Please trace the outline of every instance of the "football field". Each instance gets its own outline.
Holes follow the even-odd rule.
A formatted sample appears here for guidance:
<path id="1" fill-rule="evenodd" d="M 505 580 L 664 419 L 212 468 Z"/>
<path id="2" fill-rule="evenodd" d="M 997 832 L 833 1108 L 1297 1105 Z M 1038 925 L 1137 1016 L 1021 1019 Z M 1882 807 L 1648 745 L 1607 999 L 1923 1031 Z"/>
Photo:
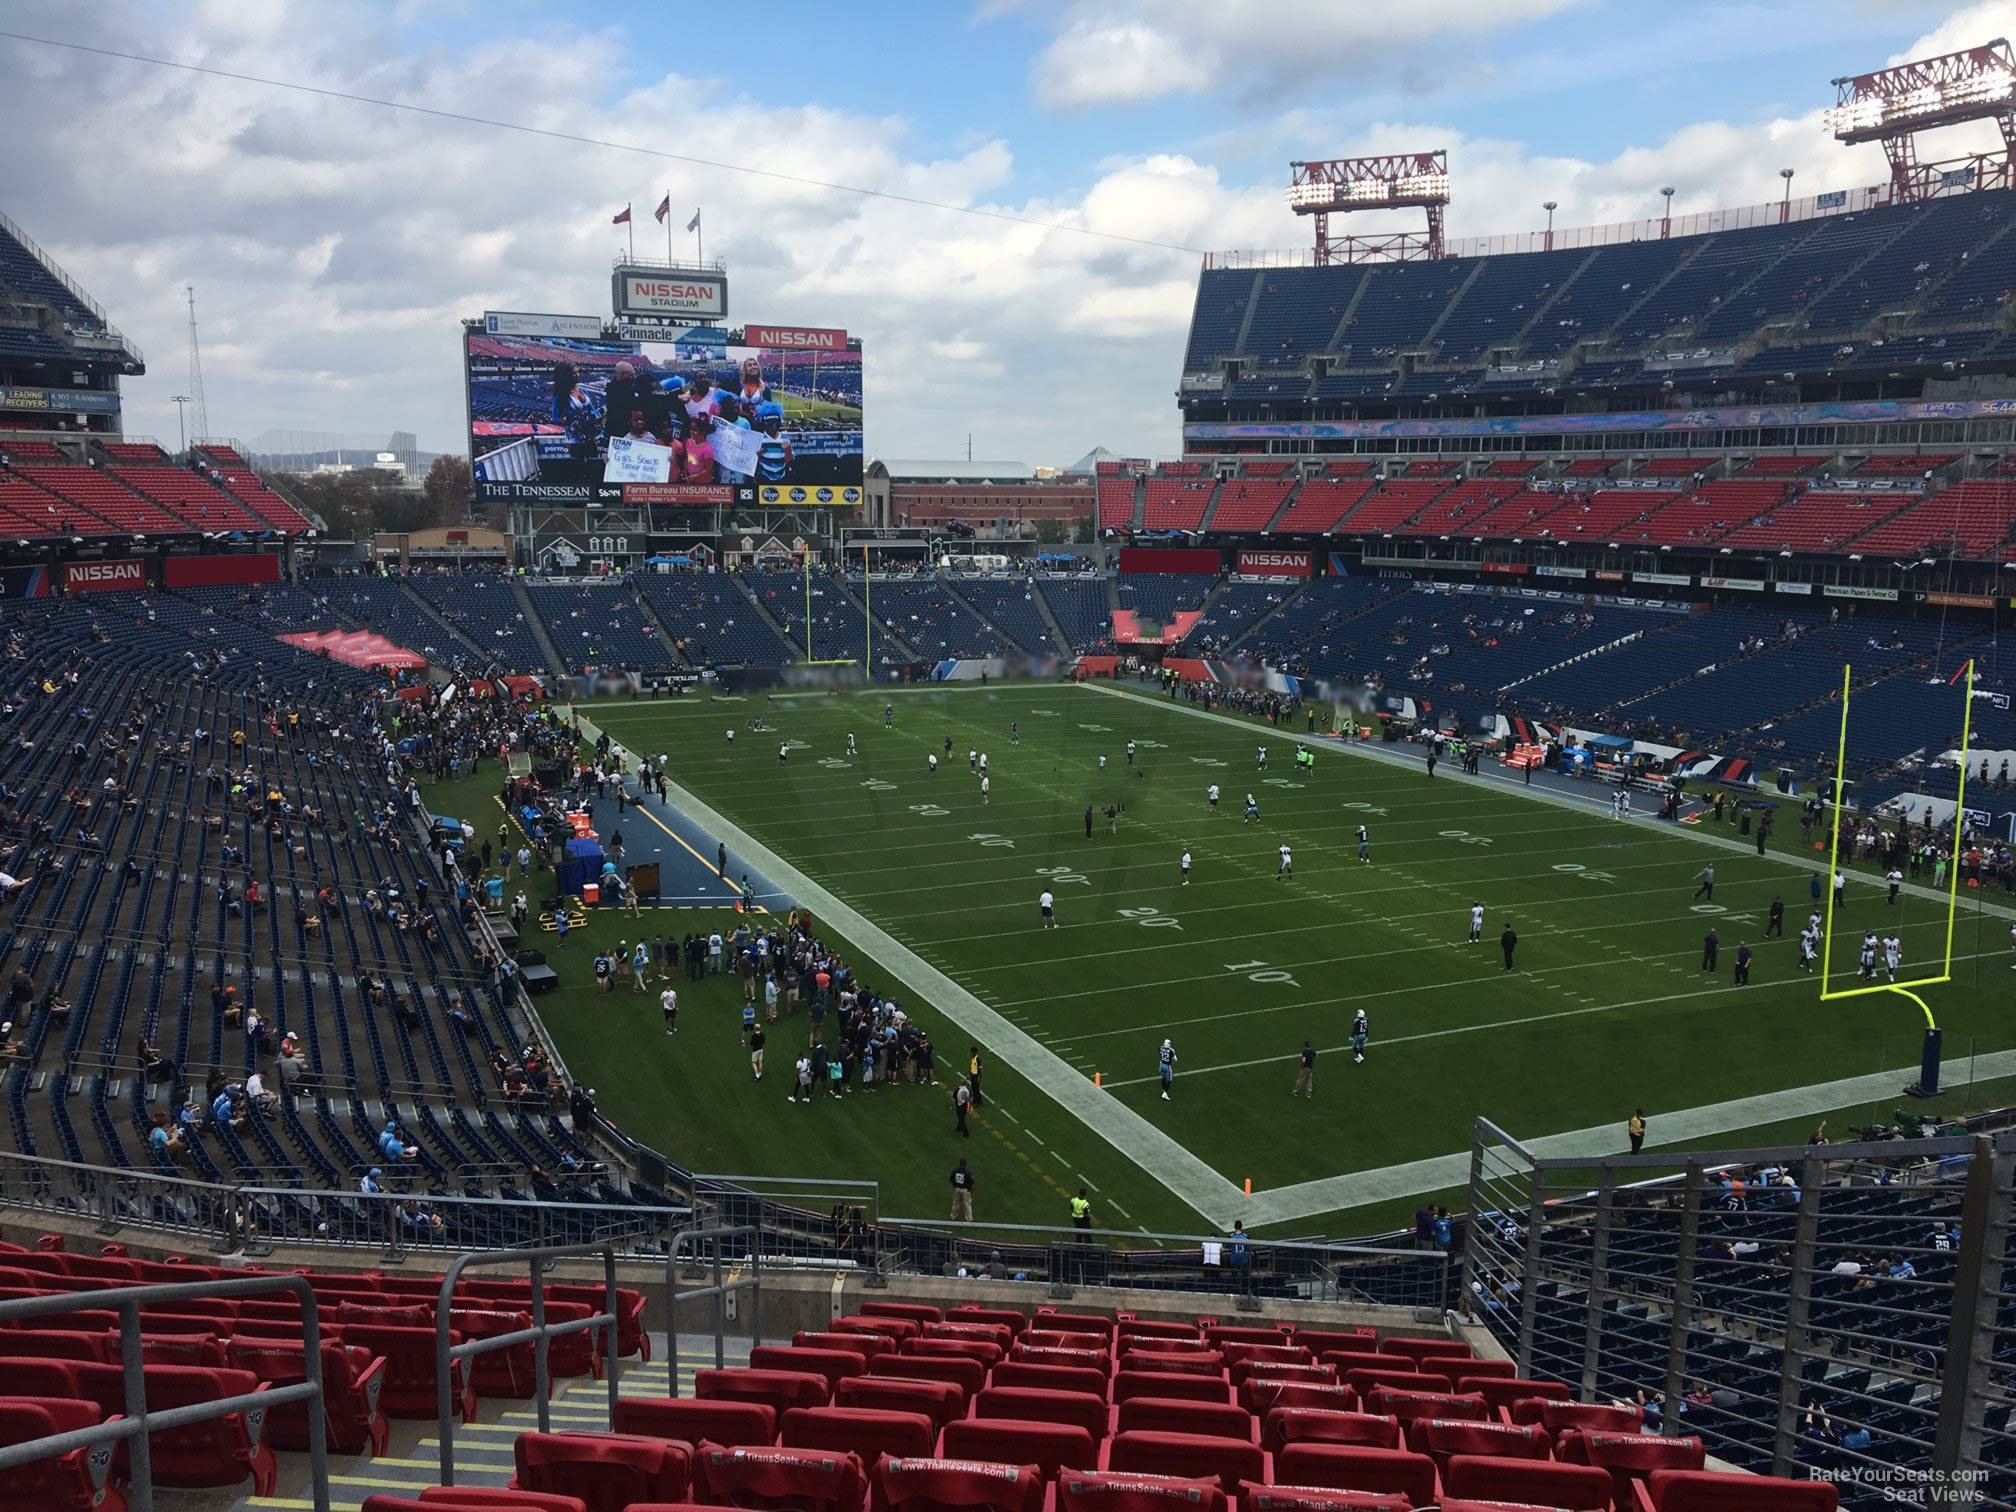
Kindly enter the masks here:
<path id="1" fill-rule="evenodd" d="M 631 751 L 669 754 L 677 808 L 793 896 L 870 982 L 895 996 L 932 1033 L 945 1085 L 977 1044 L 987 1064 L 980 1139 L 957 1141 L 943 1096 L 900 1088 L 786 1125 L 782 1079 L 754 1089 L 737 1043 L 728 983 L 687 1017 L 713 1038 L 668 1049 L 657 1035 L 610 1034 L 606 1012 L 541 1002 L 571 1062 L 604 1079 L 603 1103 L 637 1124 L 606 1083 L 683 1109 L 648 1129 L 674 1158 L 711 1169 L 883 1180 L 886 1208 L 929 1216 L 956 1154 L 995 1157 L 982 1214 L 997 1222 L 1059 1223 L 1065 1192 L 1092 1188 L 1105 1226 L 1185 1231 L 1238 1218 L 1273 1233 L 1364 1232 L 1367 1211 L 1462 1185 L 1473 1118 L 1482 1113 L 1528 1141 L 1554 1135 L 1562 1152 L 1621 1147 L 1624 1118 L 1644 1106 L 1657 1144 L 1703 1143 L 1837 1109 L 1896 1106 L 1916 1070 L 1924 1017 L 1911 1001 L 1883 994 L 1825 1003 L 1797 959 L 1817 857 L 1787 816 L 1761 858 L 1732 826 L 1683 826 L 1611 815 L 1608 787 L 1530 793 L 1490 765 L 1480 777 L 1423 768 L 1417 748 L 1317 749 L 1313 771 L 1294 763 L 1295 735 L 1123 687 L 1026 685 L 584 704 L 579 711 Z M 2010 910 L 1974 893 L 1958 915 L 1952 983 L 1922 993 L 1945 1029 L 1949 1082 L 2016 1071 L 2008 1012 Z M 1945 898 L 1912 886 L 1891 906 L 1877 878 L 1855 874 L 1836 928 L 1835 984 L 1852 986 L 1862 930 L 1901 938 L 1907 978 L 1937 971 L 1947 931 Z M 772 1031 L 773 1074 L 806 1034 L 802 1016 Z M 1317 1048 L 1314 1098 L 1291 1095 L 1304 1038 Z M 1156 1051 L 1166 1036 L 1178 1056 L 1172 1098 L 1162 1100 Z M 1350 1053 L 1350 1022 L 1362 1009 L 1371 1032 L 1362 1065 Z M 1773 895 L 1785 901 L 1784 937 L 1764 937 Z M 1755 950 L 1751 984 L 1733 982 L 1737 950 Z M 1055 894 L 1057 928 L 1042 928 L 1037 897 Z M 991 791 L 983 798 L 970 753 L 986 752 Z M 1468 943 L 1472 902 L 1485 908 L 1481 943 Z M 1720 936 L 1716 970 L 1702 969 L 1708 929 Z M 1713 899 L 1697 897 L 1697 872 L 1714 864 Z M 1505 970 L 1499 936 L 1516 931 L 1515 969 Z M 1973 1105 L 1964 1087 L 1936 1106 Z"/>

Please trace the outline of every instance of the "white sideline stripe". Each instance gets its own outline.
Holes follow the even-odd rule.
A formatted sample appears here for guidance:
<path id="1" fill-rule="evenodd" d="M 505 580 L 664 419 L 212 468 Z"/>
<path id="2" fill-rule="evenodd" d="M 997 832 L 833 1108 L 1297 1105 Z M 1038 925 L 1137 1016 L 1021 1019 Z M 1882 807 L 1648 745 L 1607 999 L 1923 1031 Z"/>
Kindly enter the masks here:
<path id="1" fill-rule="evenodd" d="M 1811 1116 L 1900 1093 L 1907 1072 L 1891 1070 L 1648 1117 L 1651 1147 L 1686 1147 L 1771 1123 Z M 1463 1152 L 1303 1183 L 1270 1192 L 1257 1192 L 1245 1208 L 1249 1226 L 1296 1221 L 1328 1212 L 1465 1186 L 1469 1178 L 1471 1152 Z M 1541 1157 L 1588 1158 L 1620 1153 L 1627 1147 L 1620 1121 L 1526 1142 Z M 1949 1061 L 1941 1085 L 1956 1087 L 2016 1074 L 2016 1051 L 1999 1051 L 1968 1062 Z"/>
<path id="2" fill-rule="evenodd" d="M 1147 1119 L 1108 1096 L 1049 1047 L 1025 1032 L 935 967 L 669 778 L 665 790 L 683 813 L 756 862 L 756 869 L 856 940 L 881 965 L 970 1036 L 1012 1061 L 1017 1072 L 1110 1145 L 1123 1157 L 1220 1230 L 1239 1216 L 1247 1200 L 1241 1189 Z M 591 742 L 600 739 L 601 730 L 584 718 L 580 727 Z"/>

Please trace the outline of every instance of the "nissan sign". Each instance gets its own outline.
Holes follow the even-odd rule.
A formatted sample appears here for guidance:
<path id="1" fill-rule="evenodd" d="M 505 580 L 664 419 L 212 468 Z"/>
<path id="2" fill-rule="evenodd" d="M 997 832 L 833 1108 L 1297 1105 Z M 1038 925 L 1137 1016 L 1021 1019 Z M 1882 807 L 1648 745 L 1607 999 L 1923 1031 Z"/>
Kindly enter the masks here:
<path id="1" fill-rule="evenodd" d="M 142 562 L 136 559 L 71 563 L 66 565 L 64 583 L 68 592 L 87 592 L 144 589 L 146 585 Z"/>
<path id="2" fill-rule="evenodd" d="M 618 267 L 612 279 L 613 312 L 619 319 L 664 321 L 688 324 L 695 320 L 718 320 L 727 314 L 726 276 L 720 272 L 654 268 Z"/>
<path id="3" fill-rule="evenodd" d="M 1236 572 L 1246 576 L 1309 577 L 1312 570 L 1312 554 L 1306 551 L 1256 550 L 1241 549 L 1238 554 Z"/>
<path id="4" fill-rule="evenodd" d="M 756 348 L 821 352 L 842 352 L 848 350 L 848 335 L 844 329 L 824 328 L 804 328 L 753 324 L 745 327 L 744 344 Z"/>

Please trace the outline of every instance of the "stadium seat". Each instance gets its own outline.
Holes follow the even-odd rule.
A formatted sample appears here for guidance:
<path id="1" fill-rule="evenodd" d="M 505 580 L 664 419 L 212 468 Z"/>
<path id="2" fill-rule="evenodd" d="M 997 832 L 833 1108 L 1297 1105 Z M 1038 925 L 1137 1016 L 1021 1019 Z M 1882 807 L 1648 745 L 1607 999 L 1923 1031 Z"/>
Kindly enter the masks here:
<path id="1" fill-rule="evenodd" d="M 870 1301 L 862 1304 L 860 1310 L 861 1316 L 906 1319 L 913 1321 L 920 1325 L 942 1321 L 944 1316 L 943 1309 L 928 1304 L 885 1301 Z"/>
<path id="2" fill-rule="evenodd" d="M 327 1447 L 340 1453 L 385 1455 L 389 1430 L 379 1404 L 385 1362 L 359 1345 L 325 1343 L 321 1350 L 321 1369 L 325 1403 L 325 1430 Z M 306 1346 L 302 1342 L 234 1337 L 228 1341 L 228 1364 L 276 1387 L 306 1380 Z M 277 1449 L 302 1452 L 308 1447 L 309 1407 L 305 1402 L 271 1408 L 267 1422 L 267 1436 Z"/>
<path id="3" fill-rule="evenodd" d="M 1226 1512 L 1227 1498 L 1217 1480 L 1187 1480 L 1173 1477 L 1108 1471 L 1064 1474 L 1056 1479 L 1055 1512 Z"/>
<path id="4" fill-rule="evenodd" d="M 1277 1408 L 1311 1408 L 1335 1411 L 1354 1411 L 1361 1405 L 1362 1398 L 1358 1390 L 1347 1384 L 1304 1381 L 1281 1381 L 1261 1376 L 1244 1381 L 1238 1392 L 1238 1402 L 1257 1417 Z"/>
<path id="5" fill-rule="evenodd" d="M 977 1393 L 971 1403 L 970 1414 L 973 1418 L 1071 1424 L 1084 1428 L 1096 1443 L 1104 1441 L 1108 1430 L 1109 1408 L 1103 1397 L 1095 1394 L 993 1385 Z"/>
<path id="6" fill-rule="evenodd" d="M 1485 1421 L 1491 1413 L 1481 1394 L 1461 1395 L 1450 1393 L 1404 1390 L 1382 1387 L 1367 1393 L 1364 1399 L 1365 1411 L 1395 1416 L 1405 1423 L 1416 1419 L 1437 1418 L 1456 1420 Z"/>
<path id="7" fill-rule="evenodd" d="M 1016 1331 L 998 1323 L 966 1321 L 948 1317 L 947 1321 L 926 1326 L 923 1338 L 952 1338 L 973 1340 L 993 1344 L 998 1350 L 997 1358 L 1005 1356 L 1016 1335 Z"/>
<path id="8" fill-rule="evenodd" d="M 850 1333 L 799 1330 L 793 1334 L 792 1343 L 797 1347 L 857 1353 L 865 1359 L 872 1359 L 882 1354 L 897 1352 L 897 1341 L 879 1334 L 862 1332 Z"/>
<path id="9" fill-rule="evenodd" d="M 981 1362 L 972 1359 L 897 1354 L 879 1357 L 868 1365 L 869 1376 L 943 1381 L 958 1385 L 969 1399 L 986 1384 L 988 1368 Z"/>
<path id="10" fill-rule="evenodd" d="M 957 1383 L 895 1377 L 864 1376 L 841 1381 L 833 1402 L 838 1406 L 917 1412 L 928 1415 L 940 1428 L 965 1413 L 966 1389 Z"/>
<path id="11" fill-rule="evenodd" d="M 16 1512 L 125 1512 L 124 1486 L 114 1477 L 115 1465 L 124 1458 L 107 1446 L 78 1449 L 0 1471 L 0 1510 Z M 10 1446 L 112 1421 L 93 1403 L 68 1399 L 9 1396 L 0 1398 L 0 1445 Z"/>
<path id="12" fill-rule="evenodd" d="M 1321 1384 L 1337 1384 L 1339 1379 L 1333 1367 L 1306 1363 L 1292 1363 L 1274 1360 L 1241 1360 L 1231 1365 L 1228 1372 L 1235 1387 L 1250 1379 L 1285 1382 L 1307 1382 Z"/>
<path id="13" fill-rule="evenodd" d="M 1239 1512 L 1408 1512 L 1413 1505 L 1407 1495 L 1300 1486 L 1269 1486 L 1243 1482 L 1238 1497 Z"/>
<path id="14" fill-rule="evenodd" d="M 437 1412 L 436 1334 L 434 1327 L 384 1326 L 357 1324 L 345 1326 L 343 1343 L 361 1347 L 385 1362 L 378 1406 L 389 1417 L 405 1419 L 435 1419 Z M 476 1394 L 464 1360 L 451 1360 L 451 1398 L 461 1422 L 472 1422 L 476 1415 Z M 462 1336 L 451 1329 L 450 1346 L 462 1342 Z"/>
<path id="15" fill-rule="evenodd" d="M 1052 1347 L 1029 1344 L 1026 1333 L 1013 1347 L 1010 1357 L 1013 1361 L 1032 1364 L 1044 1364 L 1096 1370 L 1103 1372 L 1110 1368 L 1110 1355 L 1105 1347 Z"/>
<path id="16" fill-rule="evenodd" d="M 1597 1432 L 1636 1433 L 1642 1428 L 1642 1414 L 1636 1408 L 1574 1402 L 1566 1400 L 1543 1400 L 1527 1398 L 1513 1404 L 1509 1414 L 1514 1423 L 1538 1422 L 1551 1433 L 1557 1434 L 1571 1428 Z"/>
<path id="17" fill-rule="evenodd" d="M 1699 1436 L 1673 1437 L 1644 1433 L 1612 1434 L 1567 1430 L 1555 1440 L 1555 1458 L 1565 1463 L 1592 1465 L 1609 1471 L 1613 1478 L 1615 1505 L 1628 1511 L 1638 1488 L 1657 1470 L 1703 1470 L 1706 1450 Z"/>
<path id="18" fill-rule="evenodd" d="M 992 1385 L 1088 1393 L 1104 1398 L 1110 1390 L 1110 1376 L 1096 1369 L 1032 1363 L 1009 1360 L 995 1366 L 989 1378 Z"/>
<path id="19" fill-rule="evenodd" d="M 1593 1467 L 1459 1454 L 1450 1457 L 1443 1485 L 1450 1496 L 1560 1508 L 1565 1512 L 1606 1512 L 1612 1505 L 1613 1481 L 1607 1472 Z"/>
<path id="20" fill-rule="evenodd" d="M 1200 1376 L 1179 1372 L 1120 1370 L 1113 1377 L 1112 1400 L 1117 1404 L 1136 1396 L 1149 1396 L 1211 1402 L 1229 1402 L 1233 1400 L 1231 1384 L 1221 1377 Z"/>
<path id="21" fill-rule="evenodd" d="M 1113 1424 L 1118 1431 L 1145 1430 L 1197 1434 L 1251 1441 L 1256 1425 L 1251 1414 L 1238 1405 L 1151 1397 L 1134 1397 L 1118 1406 Z"/>
<path id="22" fill-rule="evenodd" d="M 746 1368 L 702 1369 L 694 1374 L 695 1397 L 705 1400 L 755 1402 L 770 1406 L 779 1416 L 792 1407 L 827 1405 L 832 1394 L 825 1375 L 802 1371 Z"/>
<path id="23" fill-rule="evenodd" d="M 1518 1402 L 1534 1402 L 1531 1421 L 1540 1421 L 1539 1403 L 1547 1401 L 1569 1401 L 1572 1396 L 1570 1389 L 1562 1382 L 1514 1378 L 1489 1378 L 1479 1379 L 1466 1376 L 1457 1381 L 1457 1392 L 1467 1394 L 1473 1392 L 1483 1395 L 1493 1410 L 1510 1409 Z"/>
<path id="24" fill-rule="evenodd" d="M 1250 1438 L 1237 1440 L 1192 1433 L 1136 1430 L 1117 1433 L 1109 1443 L 1105 1461 L 1109 1470 L 1172 1474 L 1187 1479 L 1215 1479 L 1228 1496 L 1235 1493 L 1241 1480 L 1267 1480 L 1267 1456 Z"/>
<path id="25" fill-rule="evenodd" d="M 714 1505 L 750 1508 L 791 1508 L 795 1512 L 865 1512 L 869 1489 L 861 1462 L 853 1454 L 807 1449 L 728 1447 L 702 1444 L 695 1456 L 696 1477 L 702 1500 Z"/>
<path id="26" fill-rule="evenodd" d="M 1835 1512 L 1839 1502 L 1838 1490 L 1832 1483 L 1701 1471 L 1655 1470 L 1638 1490 L 1640 1512 Z"/>
<path id="27" fill-rule="evenodd" d="M 750 1350 L 749 1367 L 757 1369 L 800 1372 L 819 1375 L 826 1380 L 830 1391 L 840 1380 L 867 1372 L 867 1357 L 861 1352 L 809 1347 L 758 1345 Z"/>
<path id="28" fill-rule="evenodd" d="M 1225 1367 L 1223 1356 L 1214 1350 L 1174 1350 L 1157 1348 L 1125 1347 L 1119 1358 L 1119 1368 L 1126 1371 L 1167 1371 L 1223 1378 Z"/>
<path id="29" fill-rule="evenodd" d="M 1401 1446 L 1401 1431 L 1398 1419 L 1366 1413 L 1313 1408 L 1279 1407 L 1267 1410 L 1262 1419 L 1260 1443 L 1267 1452 L 1278 1456 L 1286 1444 L 1305 1441 L 1394 1449 Z"/>
<path id="30" fill-rule="evenodd" d="M 1378 1353 L 1404 1356 L 1421 1362 L 1434 1358 L 1456 1357 L 1469 1360 L 1475 1353 L 1468 1343 L 1461 1340 L 1396 1336 L 1381 1339 Z"/>
<path id="31" fill-rule="evenodd" d="M 1413 1420 L 1404 1425 L 1409 1449 L 1429 1455 L 1444 1473 L 1451 1457 L 1458 1454 L 1507 1458 L 1546 1459 L 1553 1456 L 1550 1435 L 1536 1426 L 1516 1426 L 1493 1422 L 1429 1418 Z"/>
<path id="32" fill-rule="evenodd" d="M 975 1461 L 1037 1465 L 1046 1479 L 1053 1479 L 1065 1468 L 1086 1470 L 1098 1468 L 1101 1459 L 1097 1440 L 1080 1425 L 1061 1423 L 980 1419 L 962 1419 L 946 1425 L 939 1448 L 944 1457 Z"/>
<path id="33" fill-rule="evenodd" d="M 1123 1346 L 1130 1340 L 1159 1340 L 1191 1344 L 1202 1343 L 1201 1331 L 1192 1324 L 1137 1319 L 1129 1317 L 1116 1320 L 1116 1340 Z"/>
<path id="34" fill-rule="evenodd" d="M 515 1439 L 513 1487 L 580 1498 L 589 1512 L 624 1512 L 635 1503 L 647 1501 L 677 1501 L 685 1499 L 691 1480 L 691 1449 L 684 1443 L 617 1434 L 553 1432 L 524 1432 Z"/>
<path id="35" fill-rule="evenodd" d="M 944 1337 L 927 1335 L 905 1340 L 899 1353 L 916 1356 L 974 1360 L 989 1368 L 1005 1354 L 1005 1347 L 990 1340 L 974 1338 Z"/>
<path id="36" fill-rule="evenodd" d="M 588 1512 L 586 1505 L 579 1497 L 543 1495 L 539 1493 L 456 1487 L 435 1487 L 416 1498 L 378 1493 L 365 1497 L 358 1512 Z"/>
<path id="37" fill-rule="evenodd" d="M 1028 1318 L 1023 1314 L 1014 1310 L 989 1308 L 968 1304 L 962 1304 L 946 1311 L 945 1318 L 948 1322 L 974 1322 L 995 1325 L 1008 1329 L 1011 1341 L 1028 1327 Z"/>
<path id="38" fill-rule="evenodd" d="M 1415 1506 L 1427 1506 L 1435 1497 L 1438 1487 L 1435 1463 L 1426 1456 L 1402 1450 L 1304 1441 L 1288 1443 L 1276 1458 L 1273 1481 L 1277 1484 L 1405 1494 Z"/>
<path id="39" fill-rule="evenodd" d="M 1116 1326 L 1115 1320 L 1102 1315 L 1061 1312 L 1045 1306 L 1038 1306 L 1030 1324 L 1031 1329 L 1091 1335 L 1101 1343 L 1110 1346 Z M 1210 585 L 1208 578 L 1204 586 L 1207 592 Z M 1151 576 L 1167 577 L 1171 575 L 1162 574 Z"/>
<path id="40" fill-rule="evenodd" d="M 779 1441 L 784 1447 L 852 1452 L 867 1466 L 884 1454 L 912 1457 L 928 1456 L 936 1446 L 937 1428 L 931 1418 L 919 1413 L 844 1407 L 792 1408 L 783 1415 Z"/>
<path id="41" fill-rule="evenodd" d="M 1046 1480 L 1034 1466 L 995 1464 L 928 1458 L 882 1457 L 872 1476 L 881 1505 L 902 1512 L 1041 1512 L 1046 1496 Z"/>
<path id="42" fill-rule="evenodd" d="M 1315 1354 L 1301 1346 L 1280 1342 L 1277 1335 L 1277 1341 L 1265 1344 L 1239 1340 L 1222 1340 L 1218 1346 L 1228 1366 L 1241 1363 L 1266 1362 L 1290 1365 L 1311 1365 L 1315 1363 Z"/>
<path id="43" fill-rule="evenodd" d="M 705 1441 L 725 1447 L 768 1446 L 777 1442 L 777 1411 L 767 1403 L 754 1401 L 619 1397 L 610 1423 L 613 1433 L 698 1443 Z"/>

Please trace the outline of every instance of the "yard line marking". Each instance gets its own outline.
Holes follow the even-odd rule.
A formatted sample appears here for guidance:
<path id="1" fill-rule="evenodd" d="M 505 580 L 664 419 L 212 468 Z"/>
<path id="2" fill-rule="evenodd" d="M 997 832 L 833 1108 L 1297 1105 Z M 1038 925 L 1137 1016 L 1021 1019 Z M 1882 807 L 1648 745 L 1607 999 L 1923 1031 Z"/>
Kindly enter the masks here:
<path id="1" fill-rule="evenodd" d="M 1020 1121 L 1016 1119 L 1009 1112 L 996 1106 L 992 1109 L 1002 1117 L 1015 1124 L 1019 1127 L 1021 1127 Z"/>
<path id="2" fill-rule="evenodd" d="M 1099 1188 L 1080 1172 L 1078 1178 L 1084 1186 L 1095 1192 L 1099 1191 Z"/>
<path id="3" fill-rule="evenodd" d="M 1200 1216 L 1221 1229 L 1242 1212 L 1246 1200 L 1240 1188 L 1146 1118 L 1107 1096 L 1048 1046 L 1021 1029 L 965 988 L 683 787 L 667 779 L 666 793 L 688 819 L 705 826 L 738 853 L 755 861 L 757 870 L 816 914 L 829 919 L 914 994 L 932 1002 L 960 1029 L 1012 1061 L 1017 1072 Z M 580 727 L 592 743 L 602 732 L 584 718 Z"/>
<path id="4" fill-rule="evenodd" d="M 1752 1096 L 1686 1110 L 1650 1114 L 1652 1148 L 1699 1146 L 1724 1135 L 1895 1095 L 1909 1071 L 1900 1069 Z M 1347 1175 L 1309 1181 L 1271 1191 L 1256 1192 L 1244 1213 L 1250 1227 L 1296 1221 L 1335 1211 L 1464 1186 L 1469 1179 L 1471 1151 L 1465 1151 Z M 1625 1143 L 1620 1125 L 1615 1123 L 1527 1140 L 1527 1145 L 1544 1158 L 1591 1158 L 1622 1151 Z M 1983 1053 L 1976 1062 L 1949 1062 L 1947 1084 L 1955 1087 L 2016 1074 L 2016 1050 Z"/>

